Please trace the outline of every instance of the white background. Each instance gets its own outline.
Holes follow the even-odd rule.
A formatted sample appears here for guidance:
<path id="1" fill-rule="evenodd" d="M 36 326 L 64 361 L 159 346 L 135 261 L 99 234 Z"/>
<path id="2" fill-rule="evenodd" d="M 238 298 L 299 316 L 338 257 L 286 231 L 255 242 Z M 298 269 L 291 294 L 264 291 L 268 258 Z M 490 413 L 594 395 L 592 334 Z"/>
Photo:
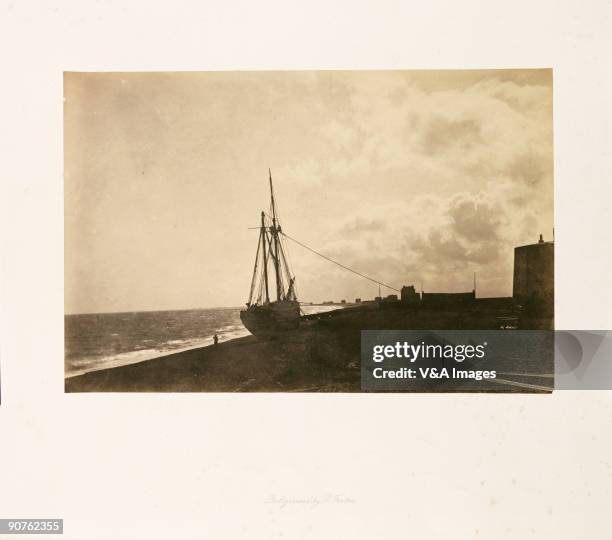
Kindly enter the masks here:
<path id="1" fill-rule="evenodd" d="M 63 285 L 62 70 L 359 69 L 554 67 L 557 328 L 612 329 L 611 243 L 610 239 L 612 78 L 612 7 L 609 2 L 493 1 L 361 2 L 6 2 L 0 5 L 0 154 L 1 296 L 0 517 L 64 517 L 66 538 L 488 538 L 610 539 L 612 527 L 612 392 L 558 392 L 550 396 L 484 395 L 143 395 L 111 394 L 67 395 L 63 394 Z M 353 502 L 277 505 L 273 498 L 326 500 L 331 494 Z"/>

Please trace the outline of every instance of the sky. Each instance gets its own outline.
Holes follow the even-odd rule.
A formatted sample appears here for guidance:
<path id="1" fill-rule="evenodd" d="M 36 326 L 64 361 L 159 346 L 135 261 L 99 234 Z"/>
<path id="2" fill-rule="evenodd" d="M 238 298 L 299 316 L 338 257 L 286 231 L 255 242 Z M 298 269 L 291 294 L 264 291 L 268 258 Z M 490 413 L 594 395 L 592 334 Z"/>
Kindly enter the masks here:
<path id="1" fill-rule="evenodd" d="M 404 71 L 65 73 L 64 80 L 65 221 L 65 313 L 87 313 L 241 306 L 247 300 L 258 237 L 259 213 L 269 207 L 268 167 L 272 170 L 276 199 L 284 232 L 322 253 L 394 287 L 412 284 L 428 292 L 470 292 L 476 271 L 478 297 L 512 295 L 513 247 L 536 242 L 540 234 L 551 241 L 553 228 L 552 70 L 475 70 L 466 71 Z M 300 301 L 368 299 L 378 295 L 378 286 L 329 263 L 289 241 L 287 245 Z"/>

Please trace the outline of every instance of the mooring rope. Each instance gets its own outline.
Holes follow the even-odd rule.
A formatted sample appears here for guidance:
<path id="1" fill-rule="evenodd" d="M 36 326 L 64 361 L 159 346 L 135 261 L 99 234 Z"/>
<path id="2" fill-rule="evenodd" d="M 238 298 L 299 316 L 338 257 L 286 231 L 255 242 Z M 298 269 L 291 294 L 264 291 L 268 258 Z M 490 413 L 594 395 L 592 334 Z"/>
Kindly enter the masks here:
<path id="1" fill-rule="evenodd" d="M 396 288 L 384 283 L 377 280 L 360 272 L 349 267 L 315 250 L 295 239 L 291 237 L 284 232 L 280 231 L 283 236 L 299 245 L 304 248 L 333 263 L 361 277 L 392 290 L 398 292 L 402 292 Z"/>

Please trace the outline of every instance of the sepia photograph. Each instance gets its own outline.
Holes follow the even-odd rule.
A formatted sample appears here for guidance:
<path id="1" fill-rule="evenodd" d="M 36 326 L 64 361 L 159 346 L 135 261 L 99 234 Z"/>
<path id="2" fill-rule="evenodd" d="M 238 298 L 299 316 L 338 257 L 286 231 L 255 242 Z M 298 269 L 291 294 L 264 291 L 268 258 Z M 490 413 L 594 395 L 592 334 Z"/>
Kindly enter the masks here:
<path id="1" fill-rule="evenodd" d="M 517 540 L 610 540 L 612 484 L 612 414 L 612 213 L 608 208 L 612 195 L 612 2 L 494 1 L 358 2 L 214 1 L 8 1 L 0 9 L 4 52 L 0 257 L 0 463 L 0 534 L 56 534 L 71 540 L 259 540 Z"/>
<path id="2" fill-rule="evenodd" d="M 495 70 L 204 72 L 64 72 L 65 392 L 362 392 L 362 331 L 551 331 L 554 327 L 553 79 L 551 69 L 501 69 Z M 553 354 L 513 355 L 497 361 L 498 378 L 477 386 L 468 380 L 414 384 L 414 391 L 551 392 L 553 387 Z"/>

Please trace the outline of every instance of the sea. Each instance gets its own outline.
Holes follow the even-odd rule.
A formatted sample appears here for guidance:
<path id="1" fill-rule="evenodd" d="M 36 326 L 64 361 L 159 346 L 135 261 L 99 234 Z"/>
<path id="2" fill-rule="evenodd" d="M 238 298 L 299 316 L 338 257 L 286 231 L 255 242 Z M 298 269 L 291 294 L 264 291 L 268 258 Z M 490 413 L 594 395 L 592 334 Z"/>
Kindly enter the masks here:
<path id="1" fill-rule="evenodd" d="M 221 342 L 250 335 L 241 322 L 239 315 L 241 308 L 237 307 L 203 309 L 65 315 L 65 376 L 70 377 L 102 369 L 126 365 L 185 350 L 211 345 L 216 333 Z M 307 314 L 327 311 L 341 307 L 336 305 L 302 305 L 302 311 Z"/>

